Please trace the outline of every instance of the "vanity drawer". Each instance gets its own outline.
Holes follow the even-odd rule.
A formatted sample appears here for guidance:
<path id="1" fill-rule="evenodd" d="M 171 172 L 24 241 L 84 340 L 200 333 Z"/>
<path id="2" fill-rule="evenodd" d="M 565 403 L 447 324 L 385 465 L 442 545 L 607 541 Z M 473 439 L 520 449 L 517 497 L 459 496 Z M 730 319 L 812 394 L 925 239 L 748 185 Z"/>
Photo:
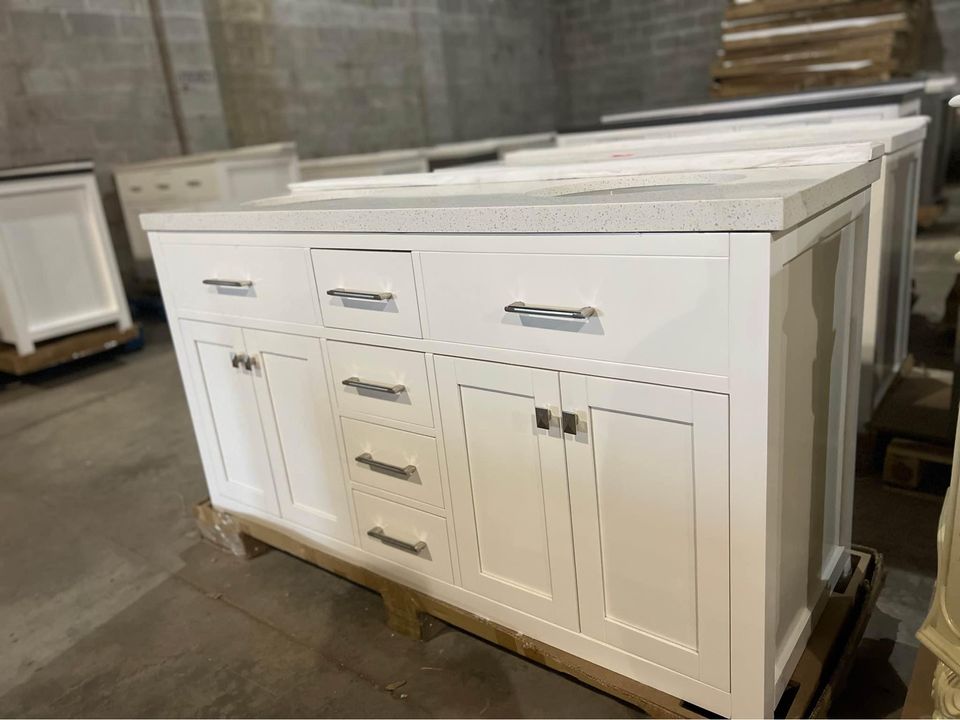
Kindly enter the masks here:
<path id="1" fill-rule="evenodd" d="M 330 341 L 327 346 L 338 405 L 342 410 L 359 412 L 429 427 L 434 426 L 429 385 L 424 353 L 350 343 Z"/>
<path id="2" fill-rule="evenodd" d="M 228 245 L 190 245 L 168 244 L 163 249 L 168 284 L 172 285 L 176 304 L 180 308 L 221 314 L 307 324 L 317 324 L 314 291 L 306 251 L 298 248 L 234 246 Z"/>
<path id="3" fill-rule="evenodd" d="M 431 437 L 348 418 L 342 418 L 342 428 L 350 478 L 353 482 L 367 485 L 408 498 L 442 508 L 443 504 L 439 461 L 436 440 Z"/>
<path id="4" fill-rule="evenodd" d="M 727 374 L 728 364 L 728 260 L 723 257 L 613 256 L 429 252 L 420 255 L 431 339 L 711 374 Z M 539 306 L 552 316 L 522 314 L 536 311 Z M 511 313 L 506 307 L 521 302 L 529 307 L 514 307 Z"/>
<path id="5" fill-rule="evenodd" d="M 411 255 L 409 252 L 314 249 L 311 253 L 324 326 L 394 335 L 413 337 L 422 337 Z"/>
<path id="6" fill-rule="evenodd" d="M 354 489 L 353 494 L 362 548 L 370 553 L 448 582 L 453 582 L 452 568 L 446 522 L 443 518 L 359 491 Z"/>

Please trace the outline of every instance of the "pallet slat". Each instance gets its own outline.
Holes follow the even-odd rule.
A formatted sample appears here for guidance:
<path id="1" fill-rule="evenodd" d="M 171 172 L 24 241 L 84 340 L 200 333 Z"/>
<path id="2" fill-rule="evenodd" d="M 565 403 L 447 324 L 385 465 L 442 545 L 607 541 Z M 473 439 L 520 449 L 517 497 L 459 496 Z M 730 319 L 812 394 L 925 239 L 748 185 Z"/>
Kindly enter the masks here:
<path id="1" fill-rule="evenodd" d="M 0 372 L 20 376 L 27 375 L 54 367 L 86 357 L 108 351 L 138 339 L 141 333 L 141 327 L 135 323 L 131 328 L 122 331 L 115 326 L 98 328 L 39 343 L 34 352 L 28 355 L 20 355 L 13 346 L 0 343 Z"/>

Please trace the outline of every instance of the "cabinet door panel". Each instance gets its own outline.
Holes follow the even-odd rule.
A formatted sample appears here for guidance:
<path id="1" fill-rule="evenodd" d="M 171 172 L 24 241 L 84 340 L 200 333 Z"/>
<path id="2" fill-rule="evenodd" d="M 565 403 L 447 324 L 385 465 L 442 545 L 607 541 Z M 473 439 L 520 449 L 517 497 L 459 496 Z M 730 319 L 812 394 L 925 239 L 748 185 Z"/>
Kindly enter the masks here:
<path id="1" fill-rule="evenodd" d="M 435 360 L 450 476 L 451 496 L 464 587 L 516 608 L 567 627 L 577 629 L 577 602 L 566 470 L 558 424 L 555 420 L 549 429 L 539 429 L 535 421 L 535 406 L 559 408 L 559 387 L 556 373 L 528 368 L 440 357 Z"/>
<path id="2" fill-rule="evenodd" d="M 305 527 L 347 541 L 352 541 L 353 534 L 340 462 L 332 408 L 327 387 L 320 341 L 315 338 L 245 329 L 243 333 L 248 353 L 257 359 L 257 392 L 264 429 L 271 457 L 281 515 Z"/>
<path id="3" fill-rule="evenodd" d="M 582 627 L 585 634 L 724 689 L 729 686 L 728 595 L 727 406 L 725 397 L 692 391 L 574 375 L 561 375 L 561 392 L 565 411 L 576 411 L 580 419 L 577 435 L 565 435 L 571 492 Z"/>
<path id="4" fill-rule="evenodd" d="M 183 321 L 181 325 L 199 414 L 198 421 L 208 480 L 217 492 L 228 498 L 274 514 L 278 512 L 272 472 L 258 409 L 253 375 L 238 364 L 235 368 L 230 353 L 241 353 L 245 350 L 241 329 L 211 324 Z"/>

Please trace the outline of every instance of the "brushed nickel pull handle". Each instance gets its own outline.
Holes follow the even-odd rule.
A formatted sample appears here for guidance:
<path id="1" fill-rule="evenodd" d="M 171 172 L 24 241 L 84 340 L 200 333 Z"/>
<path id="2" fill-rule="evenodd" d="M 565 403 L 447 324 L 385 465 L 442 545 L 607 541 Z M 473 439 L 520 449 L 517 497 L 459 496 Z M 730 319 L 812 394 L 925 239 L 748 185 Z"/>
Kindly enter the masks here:
<path id="1" fill-rule="evenodd" d="M 230 358 L 231 364 L 233 368 L 238 369 L 244 361 L 244 354 L 240 353 L 230 352 Z"/>
<path id="2" fill-rule="evenodd" d="M 409 465 L 402 467 L 387 463 L 374 459 L 370 453 L 363 453 L 354 459 L 358 462 L 364 464 L 374 470 L 407 478 L 412 476 L 418 471 L 415 465 Z"/>
<path id="3" fill-rule="evenodd" d="M 577 414 L 572 412 L 563 411 L 561 417 L 561 423 L 562 431 L 567 434 L 576 435 L 578 431 L 579 418 Z"/>
<path id="4" fill-rule="evenodd" d="M 342 380 L 342 384 L 346 386 L 394 395 L 398 395 L 404 392 L 407 388 L 402 384 L 391 385 L 362 380 L 357 377 L 351 377 L 346 379 Z"/>
<path id="5" fill-rule="evenodd" d="M 336 288 L 327 290 L 326 294 L 330 296 L 364 300 L 383 301 L 387 301 L 393 298 L 393 294 L 389 292 L 366 291 L 341 288 Z"/>
<path id="6" fill-rule="evenodd" d="M 579 308 L 574 308 L 550 306 L 529 305 L 520 301 L 516 301 L 504 307 L 505 312 L 526 315 L 578 319 L 586 319 L 595 315 L 597 310 L 593 307 L 587 306 Z"/>
<path id="7" fill-rule="evenodd" d="M 383 529 L 379 526 L 375 526 L 367 531 L 367 535 L 379 541 L 384 544 L 404 551 L 416 555 L 421 555 L 428 545 L 422 541 L 411 543 L 386 535 Z"/>
<path id="8" fill-rule="evenodd" d="M 536 428 L 549 430 L 552 417 L 552 413 L 549 408 L 539 407 L 535 407 Z"/>
<path id="9" fill-rule="evenodd" d="M 208 278 L 203 280 L 202 279 L 202 284 L 218 287 L 237 288 L 248 288 L 253 286 L 253 281 L 249 280 L 234 280 L 224 279 Z"/>

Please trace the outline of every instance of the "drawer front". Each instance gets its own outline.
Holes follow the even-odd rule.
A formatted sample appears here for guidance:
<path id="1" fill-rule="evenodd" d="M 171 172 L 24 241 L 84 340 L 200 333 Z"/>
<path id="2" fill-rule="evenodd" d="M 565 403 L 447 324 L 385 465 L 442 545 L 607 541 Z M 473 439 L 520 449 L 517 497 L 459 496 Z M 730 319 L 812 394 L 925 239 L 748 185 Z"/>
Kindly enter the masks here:
<path id="1" fill-rule="evenodd" d="M 316 324 L 315 301 L 307 255 L 303 249 L 217 245 L 189 245 L 169 244 L 163 250 L 167 268 L 167 281 L 172 284 L 178 308 L 229 315 L 308 324 Z M 228 283 L 240 283 L 232 288 Z"/>
<path id="2" fill-rule="evenodd" d="M 443 518 L 359 491 L 355 489 L 353 494 L 361 540 L 361 547 L 372 554 L 392 561 L 418 571 L 452 583 L 453 577 L 446 523 Z"/>
<path id="3" fill-rule="evenodd" d="M 422 337 L 411 256 L 410 252 L 336 250 L 316 249 L 311 252 L 324 326 L 411 337 Z"/>
<path id="4" fill-rule="evenodd" d="M 365 413 L 428 427 L 434 426 L 431 399 L 424 354 L 420 353 L 373 346 L 331 341 L 327 346 L 338 405 L 343 410 Z"/>
<path id="5" fill-rule="evenodd" d="M 434 339 L 695 372 L 725 375 L 728 367 L 728 259 L 717 257 L 607 256 L 458 253 L 422 253 L 421 258 L 430 336 Z M 552 316 L 521 314 L 539 308 L 557 313 Z M 505 308 L 519 302 L 528 306 L 509 313 Z M 582 307 L 586 317 L 575 316 Z"/>
<path id="6" fill-rule="evenodd" d="M 173 207 L 216 200 L 220 195 L 220 185 L 217 167 L 211 164 L 193 166 L 160 168 L 142 171 L 121 171 L 117 177 L 118 191 L 125 202 L 141 203 L 148 206 Z"/>
<path id="7" fill-rule="evenodd" d="M 366 485 L 442 508 L 443 500 L 437 444 L 434 438 L 348 418 L 342 418 L 342 427 L 350 477 L 353 482 Z"/>

